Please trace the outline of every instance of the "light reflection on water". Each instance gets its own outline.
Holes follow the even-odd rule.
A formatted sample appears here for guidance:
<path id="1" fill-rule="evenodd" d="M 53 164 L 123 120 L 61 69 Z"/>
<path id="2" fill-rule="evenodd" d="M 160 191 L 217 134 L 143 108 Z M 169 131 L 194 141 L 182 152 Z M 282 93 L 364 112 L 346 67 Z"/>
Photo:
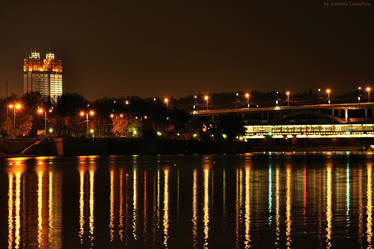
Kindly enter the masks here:
<path id="1" fill-rule="evenodd" d="M 73 248 L 259 248 L 373 248 L 372 207 L 372 158 L 363 156 L 356 158 L 351 154 L 336 158 L 330 154 L 323 154 L 315 161 L 312 156 L 303 160 L 290 154 L 278 155 L 274 153 L 270 156 L 255 157 L 251 155 L 221 156 L 217 155 L 203 156 L 164 156 L 102 157 L 89 156 L 74 158 L 37 157 L 33 158 L 12 158 L 4 161 L 5 167 L 3 177 L 6 183 L 0 193 L 8 201 L 2 204 L 8 211 L 0 227 L 4 232 L 8 248 L 62 248 L 66 245 Z"/>

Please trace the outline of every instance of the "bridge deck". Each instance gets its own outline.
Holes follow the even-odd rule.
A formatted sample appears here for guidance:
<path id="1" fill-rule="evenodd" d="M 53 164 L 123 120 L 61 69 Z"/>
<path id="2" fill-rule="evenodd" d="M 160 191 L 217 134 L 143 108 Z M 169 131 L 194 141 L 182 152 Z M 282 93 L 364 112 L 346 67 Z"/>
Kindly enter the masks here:
<path id="1" fill-rule="evenodd" d="M 201 110 L 194 110 L 189 114 L 204 116 L 232 113 L 260 112 L 272 111 L 291 110 L 295 110 L 318 109 L 357 109 L 374 108 L 374 102 L 366 102 L 364 103 L 350 103 L 328 104 L 305 105 L 295 106 L 284 106 L 260 107 L 238 108 L 217 109 Z"/>

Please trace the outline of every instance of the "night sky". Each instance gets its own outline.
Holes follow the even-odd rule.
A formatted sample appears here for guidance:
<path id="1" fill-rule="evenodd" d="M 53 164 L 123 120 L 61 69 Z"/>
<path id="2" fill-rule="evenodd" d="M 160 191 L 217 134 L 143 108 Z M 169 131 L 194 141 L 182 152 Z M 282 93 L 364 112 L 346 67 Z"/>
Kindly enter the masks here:
<path id="1" fill-rule="evenodd" d="M 0 10 L 0 95 L 5 96 L 5 80 L 9 81 L 10 92 L 21 93 L 23 78 L 22 71 L 23 59 L 33 47 L 43 53 L 52 49 L 64 64 L 64 92 L 77 92 L 90 99 L 106 96 L 173 96 L 178 97 L 199 92 L 230 92 L 238 90 L 258 90 L 289 89 L 293 91 L 328 86 L 339 92 L 351 90 L 359 83 L 374 83 L 374 0 L 367 0 L 371 7 L 324 7 L 324 0 L 270 1 L 265 0 L 205 1 L 190 0 L 182 1 L 127 0 L 115 1 L 67 1 L 57 0 L 42 1 L 38 0 L 26 1 L 2 0 Z"/>

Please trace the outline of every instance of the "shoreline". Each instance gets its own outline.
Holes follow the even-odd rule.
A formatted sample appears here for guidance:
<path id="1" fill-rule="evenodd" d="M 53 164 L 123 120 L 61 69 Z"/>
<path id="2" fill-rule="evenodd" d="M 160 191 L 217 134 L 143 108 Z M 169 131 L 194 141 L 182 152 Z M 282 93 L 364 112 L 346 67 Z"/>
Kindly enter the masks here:
<path id="1" fill-rule="evenodd" d="M 232 141 L 209 141 L 187 140 L 129 139 L 116 138 L 94 139 L 72 139 L 52 138 L 54 139 L 28 140 L 24 140 L 0 141 L 0 149 L 6 147 L 10 153 L 6 153 L 4 149 L 0 151 L 0 157 L 4 158 L 9 157 L 32 156 L 68 156 L 91 155 L 147 155 L 170 154 L 183 154 L 187 155 L 196 154 L 239 154 L 259 152 L 324 152 L 328 151 L 332 152 L 337 151 L 370 151 L 372 143 L 374 145 L 374 139 L 370 138 L 360 139 L 354 138 L 324 139 L 296 139 L 292 140 L 276 139 L 255 139 L 246 142 Z"/>

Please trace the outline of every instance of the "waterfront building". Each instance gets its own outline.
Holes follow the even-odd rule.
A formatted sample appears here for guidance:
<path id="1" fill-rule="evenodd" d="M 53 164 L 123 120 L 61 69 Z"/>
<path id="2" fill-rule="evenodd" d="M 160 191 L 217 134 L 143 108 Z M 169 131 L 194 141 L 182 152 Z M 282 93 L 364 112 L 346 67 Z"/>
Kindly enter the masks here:
<path id="1" fill-rule="evenodd" d="M 24 58 L 24 64 L 23 68 L 24 74 L 24 94 L 32 92 L 38 92 L 47 100 L 56 105 L 59 97 L 63 94 L 62 68 L 62 61 L 55 58 L 55 54 L 51 52 L 46 53 L 45 59 L 41 59 L 40 53 L 36 51 L 32 51 L 28 58 Z"/>

